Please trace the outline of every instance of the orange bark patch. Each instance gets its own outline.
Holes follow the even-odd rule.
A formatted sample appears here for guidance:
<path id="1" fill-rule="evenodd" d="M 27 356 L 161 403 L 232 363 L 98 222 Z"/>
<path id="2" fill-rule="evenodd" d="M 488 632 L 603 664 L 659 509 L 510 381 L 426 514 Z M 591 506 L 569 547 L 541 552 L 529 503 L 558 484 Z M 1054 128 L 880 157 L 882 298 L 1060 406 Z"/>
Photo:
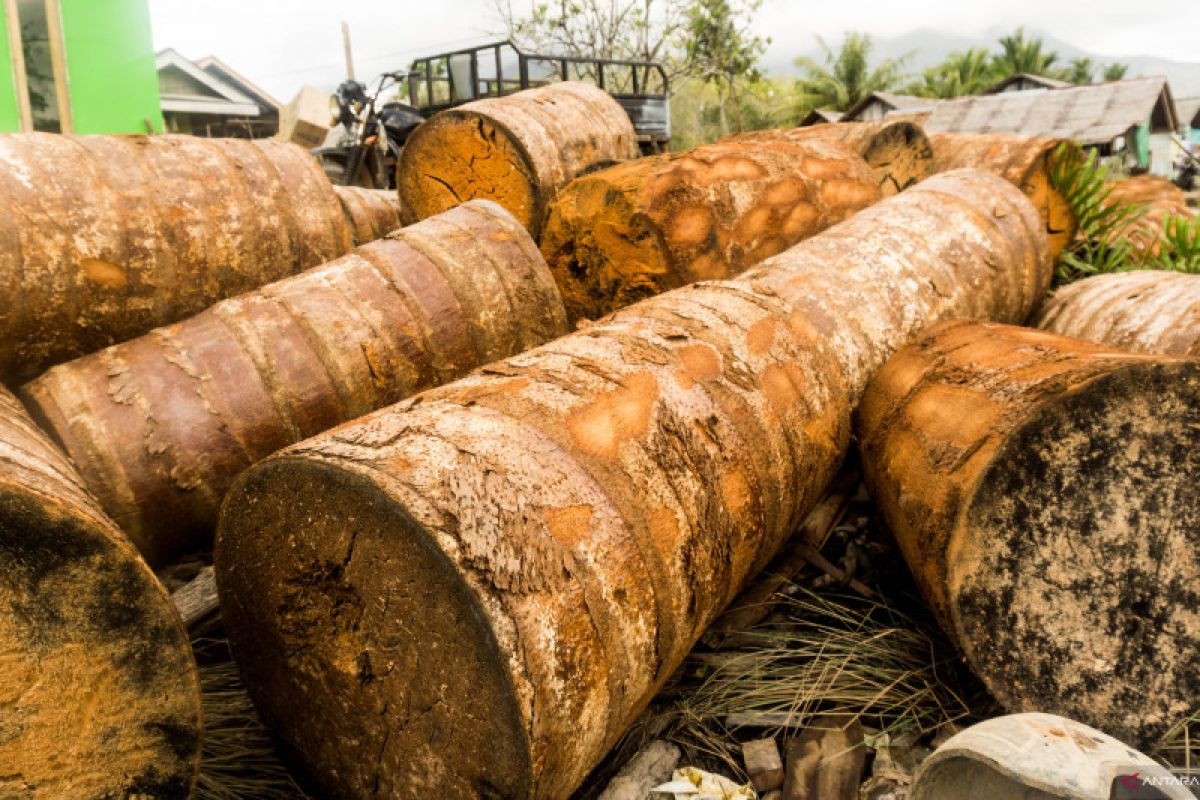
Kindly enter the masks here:
<path id="1" fill-rule="evenodd" d="M 679 348 L 675 351 L 683 366 L 676 374 L 676 378 L 684 389 L 690 388 L 694 382 L 710 380 L 720 375 L 721 361 L 719 354 L 710 346 L 703 344 L 697 344 Z"/>
<path id="2" fill-rule="evenodd" d="M 625 386 L 600 397 L 568 416 L 567 427 L 577 445 L 588 454 L 605 458 L 616 458 L 622 441 L 644 435 L 648 429 L 652 410 L 659 393 L 657 381 L 652 374 L 645 372 L 629 376 Z"/>
<path id="3" fill-rule="evenodd" d="M 801 388 L 804 384 L 803 377 L 794 366 L 771 365 L 762 370 L 761 379 L 764 393 L 773 408 L 780 412 L 785 411 L 801 400 Z"/>
<path id="4" fill-rule="evenodd" d="M 711 215 L 708 208 L 701 206 L 689 206 L 679 211 L 671 226 L 671 241 L 679 245 L 696 245 L 705 241 L 711 230 Z"/>
<path id="5" fill-rule="evenodd" d="M 721 491 L 725 506 L 734 517 L 743 517 L 747 508 L 751 505 L 752 494 L 750 485 L 743 471 L 739 467 L 721 477 Z"/>
<path id="6" fill-rule="evenodd" d="M 773 227 L 772 222 L 774 215 L 773 210 L 767 206 L 763 206 L 754 209 L 744 215 L 737 223 L 733 239 L 743 244 L 748 244 L 767 233 Z"/>
<path id="7" fill-rule="evenodd" d="M 753 356 L 762 356 L 769 352 L 774 342 L 776 326 L 776 320 L 768 315 L 752 325 L 746 336 L 747 347 Z"/>
<path id="8" fill-rule="evenodd" d="M 565 546 L 573 547 L 588 536 L 590 528 L 589 524 L 593 513 L 592 505 L 573 505 L 563 508 L 548 508 L 543 511 L 543 516 L 550 534 L 556 541 Z"/>
<path id="9" fill-rule="evenodd" d="M 810 203 L 801 203 L 790 210 L 782 223 L 782 231 L 785 236 L 794 239 L 798 239 L 811 230 L 820 218 L 820 211 Z"/>
<path id="10" fill-rule="evenodd" d="M 805 184 L 797 178 L 790 177 L 782 180 L 766 189 L 763 195 L 763 201 L 770 205 L 783 206 L 790 206 L 801 200 L 805 195 Z"/>
<path id="11" fill-rule="evenodd" d="M 661 553 L 668 555 L 678 550 L 680 539 L 680 529 L 675 515 L 669 508 L 659 507 L 652 512 L 649 523 L 650 531 L 656 549 Z"/>
<path id="12" fill-rule="evenodd" d="M 89 257 L 80 260 L 80 268 L 90 280 L 106 288 L 118 289 L 126 286 L 128 281 L 125 269 L 119 265 L 103 260 Z"/>
<path id="13" fill-rule="evenodd" d="M 831 208 L 838 208 L 849 207 L 857 209 L 870 204 L 879 198 L 879 191 L 877 187 L 868 186 L 853 180 L 838 179 L 831 180 L 822 187 L 820 194 L 825 203 Z"/>

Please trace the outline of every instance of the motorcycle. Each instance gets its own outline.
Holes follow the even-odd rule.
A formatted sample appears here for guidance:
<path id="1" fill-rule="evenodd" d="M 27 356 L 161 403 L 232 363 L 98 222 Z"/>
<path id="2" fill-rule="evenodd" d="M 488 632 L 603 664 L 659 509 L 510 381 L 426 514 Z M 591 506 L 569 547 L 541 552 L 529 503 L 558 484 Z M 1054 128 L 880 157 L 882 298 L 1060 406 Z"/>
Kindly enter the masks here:
<path id="1" fill-rule="evenodd" d="M 1182 191 L 1189 192 L 1195 188 L 1197 175 L 1200 175 L 1200 158 L 1194 152 L 1184 149 L 1175 165 L 1176 171 L 1174 182 Z"/>
<path id="2" fill-rule="evenodd" d="M 380 189 L 396 189 L 396 169 L 400 150 L 408 136 L 424 119 L 414 106 L 396 101 L 386 102 L 377 109 L 376 105 L 386 89 L 395 87 L 411 76 L 406 72 L 391 72 L 381 76 L 373 94 L 368 94 L 366 84 L 353 80 L 348 80 L 339 85 L 330 100 L 331 128 L 342 127 L 342 134 L 335 144 L 316 148 L 311 151 L 321 164 L 332 182 L 338 185 L 354 185 Z"/>

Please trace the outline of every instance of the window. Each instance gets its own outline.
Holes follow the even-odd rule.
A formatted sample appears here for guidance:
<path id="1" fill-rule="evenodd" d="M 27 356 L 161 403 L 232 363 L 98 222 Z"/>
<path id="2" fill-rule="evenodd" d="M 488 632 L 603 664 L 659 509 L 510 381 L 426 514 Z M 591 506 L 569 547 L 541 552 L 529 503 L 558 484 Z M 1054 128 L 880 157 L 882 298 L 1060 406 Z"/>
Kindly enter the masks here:
<path id="1" fill-rule="evenodd" d="M 71 124 L 60 12 L 58 0 L 4 0 L 23 129 L 50 132 L 71 132 Z"/>

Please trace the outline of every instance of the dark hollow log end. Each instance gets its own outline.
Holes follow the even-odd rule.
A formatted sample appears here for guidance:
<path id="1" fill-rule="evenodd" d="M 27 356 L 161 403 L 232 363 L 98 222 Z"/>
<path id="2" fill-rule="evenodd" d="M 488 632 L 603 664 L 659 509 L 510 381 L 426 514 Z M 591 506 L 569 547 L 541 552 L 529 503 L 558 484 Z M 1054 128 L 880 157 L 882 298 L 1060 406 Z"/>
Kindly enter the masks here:
<path id="1" fill-rule="evenodd" d="M 1200 588 L 1195 581 L 1200 561 L 1200 365 L 1186 362 L 1142 363 L 1116 370 L 1042 406 L 1007 440 L 980 481 L 951 554 L 950 600 L 958 639 L 970 661 L 995 695 L 1013 711 L 1042 710 L 1075 718 L 1138 746 L 1148 747 L 1172 725 L 1196 709 L 1200 695 Z"/>
<path id="2" fill-rule="evenodd" d="M 445 113 L 426 123 L 407 141 L 401 157 L 399 190 L 403 220 L 409 224 L 445 211 L 469 200 L 479 198 L 493 200 L 506 209 L 536 237 L 542 220 L 543 198 L 529 160 L 521 146 L 507 131 L 491 120 L 473 113 Z"/>
<path id="3" fill-rule="evenodd" d="M 875 136 L 870 138 L 862 152 L 863 158 L 876 175 L 883 196 L 887 197 L 902 191 L 932 175 L 935 170 L 934 154 L 929 141 L 920 127 L 912 123 L 896 123 L 882 128 Z"/>
<path id="4" fill-rule="evenodd" d="M 136 797 L 172 799 L 188 796 L 196 778 L 203 729 L 197 675 L 188 640 L 168 595 L 129 545 L 115 539 L 120 533 L 100 527 L 90 516 L 17 486 L 0 484 L 0 708 L 0 796 L 73 798 Z"/>
<path id="5" fill-rule="evenodd" d="M 305 459 L 285 458 L 267 461 L 242 476 L 227 499 L 217 537 L 216 568 L 225 623 L 242 673 L 261 716 L 281 737 L 316 784 L 330 797 L 456 797 L 517 798 L 529 795 L 532 769 L 529 746 L 508 668 L 477 597 L 433 540 L 392 497 L 369 479 L 348 470 Z"/>

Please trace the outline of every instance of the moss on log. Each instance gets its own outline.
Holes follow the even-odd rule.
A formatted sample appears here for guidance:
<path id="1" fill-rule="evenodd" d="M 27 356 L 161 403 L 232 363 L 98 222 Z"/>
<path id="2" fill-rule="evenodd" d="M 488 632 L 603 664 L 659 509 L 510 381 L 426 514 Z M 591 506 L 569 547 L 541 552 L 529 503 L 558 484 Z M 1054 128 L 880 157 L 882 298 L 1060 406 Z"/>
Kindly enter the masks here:
<path id="1" fill-rule="evenodd" d="M 68 451 L 95 496 L 154 564 L 209 540 L 224 491 L 239 472 L 275 450 L 430 387 L 458 377 L 477 366 L 530 348 L 566 332 L 566 319 L 553 281 L 528 233 L 504 210 L 487 201 L 475 201 L 397 232 L 326 265 L 219 304 L 193 318 L 55 368 L 23 388 L 31 408 Z"/>
<path id="2" fill-rule="evenodd" d="M 1029 137 L 1011 134 L 934 133 L 929 138 L 933 148 L 936 172 L 969 167 L 988 170 L 1000 175 L 1021 188 L 1039 210 L 1055 256 L 1073 240 L 1076 232 L 1076 220 L 1065 198 L 1052 186 L 1051 173 L 1055 151 L 1066 143 L 1065 158 L 1080 158 L 1079 151 L 1065 139 L 1046 137 Z"/>
<path id="3" fill-rule="evenodd" d="M 1200 653 L 1192 634 L 1200 625 L 1200 591 L 1195 582 L 1200 556 L 1200 361 L 1176 357 L 1139 355 L 1026 328 L 959 321 L 937 325 L 891 358 L 870 384 L 856 419 L 867 483 L 929 602 L 974 670 L 1009 711 L 1046 710 L 1076 719 L 1144 747 L 1199 707 Z"/>
<path id="4" fill-rule="evenodd" d="M 479 100 L 438 113 L 412 133 L 401 152 L 398 177 L 402 219 L 409 224 L 474 198 L 492 199 L 508 210 L 535 236 L 539 235 L 546 208 L 563 184 L 588 171 L 639 156 L 636 135 L 627 113 L 609 94 L 594 86 L 576 82 L 562 82 L 501 97 Z"/>
<path id="5" fill-rule="evenodd" d="M 240 476 L 223 506 L 215 556 L 223 615 L 255 706 L 329 796 L 565 798 L 621 735 L 741 586 L 777 552 L 834 476 L 850 437 L 850 413 L 872 371 L 929 321 L 960 314 L 1022 321 L 1049 284 L 1051 266 L 1042 225 L 1029 201 L 1006 181 L 984 172 L 939 175 L 764 263 L 739 279 L 693 285 L 645 301 L 565 337 L 275 454 Z"/>
<path id="6" fill-rule="evenodd" d="M 12 395 L 0 387 L 0 797 L 87 800 L 98 798 L 187 798 L 195 781 L 202 733 L 198 677 L 189 641 L 169 596 L 131 544 L 89 496 L 69 462 L 34 424 Z"/>
<path id="7" fill-rule="evenodd" d="M 562 293 L 571 319 L 594 319 L 643 298 L 697 281 L 729 278 L 881 199 L 874 177 L 861 158 L 843 145 L 818 140 L 799 143 L 774 138 L 762 141 L 725 141 L 677 154 L 641 159 L 596 172 L 570 182 L 552 205 L 542 237 L 542 249 Z"/>
<path id="8" fill-rule="evenodd" d="M 1135 352 L 1200 356 L 1200 275 L 1150 270 L 1137 270 L 1090 277 L 1060 287 L 1042 304 L 1035 321 L 1036 326 L 1059 334 L 1111 345 Z"/>
<path id="9" fill-rule="evenodd" d="M 215 302 L 345 254 L 352 241 L 337 198 L 317 163 L 302 148 L 272 140 L 205 139 L 187 136 L 68 136 L 34 133 L 0 135 L 0 366 L 0 381 L 12 384 L 29 379 L 51 365 L 139 335 L 202 310 Z"/>

